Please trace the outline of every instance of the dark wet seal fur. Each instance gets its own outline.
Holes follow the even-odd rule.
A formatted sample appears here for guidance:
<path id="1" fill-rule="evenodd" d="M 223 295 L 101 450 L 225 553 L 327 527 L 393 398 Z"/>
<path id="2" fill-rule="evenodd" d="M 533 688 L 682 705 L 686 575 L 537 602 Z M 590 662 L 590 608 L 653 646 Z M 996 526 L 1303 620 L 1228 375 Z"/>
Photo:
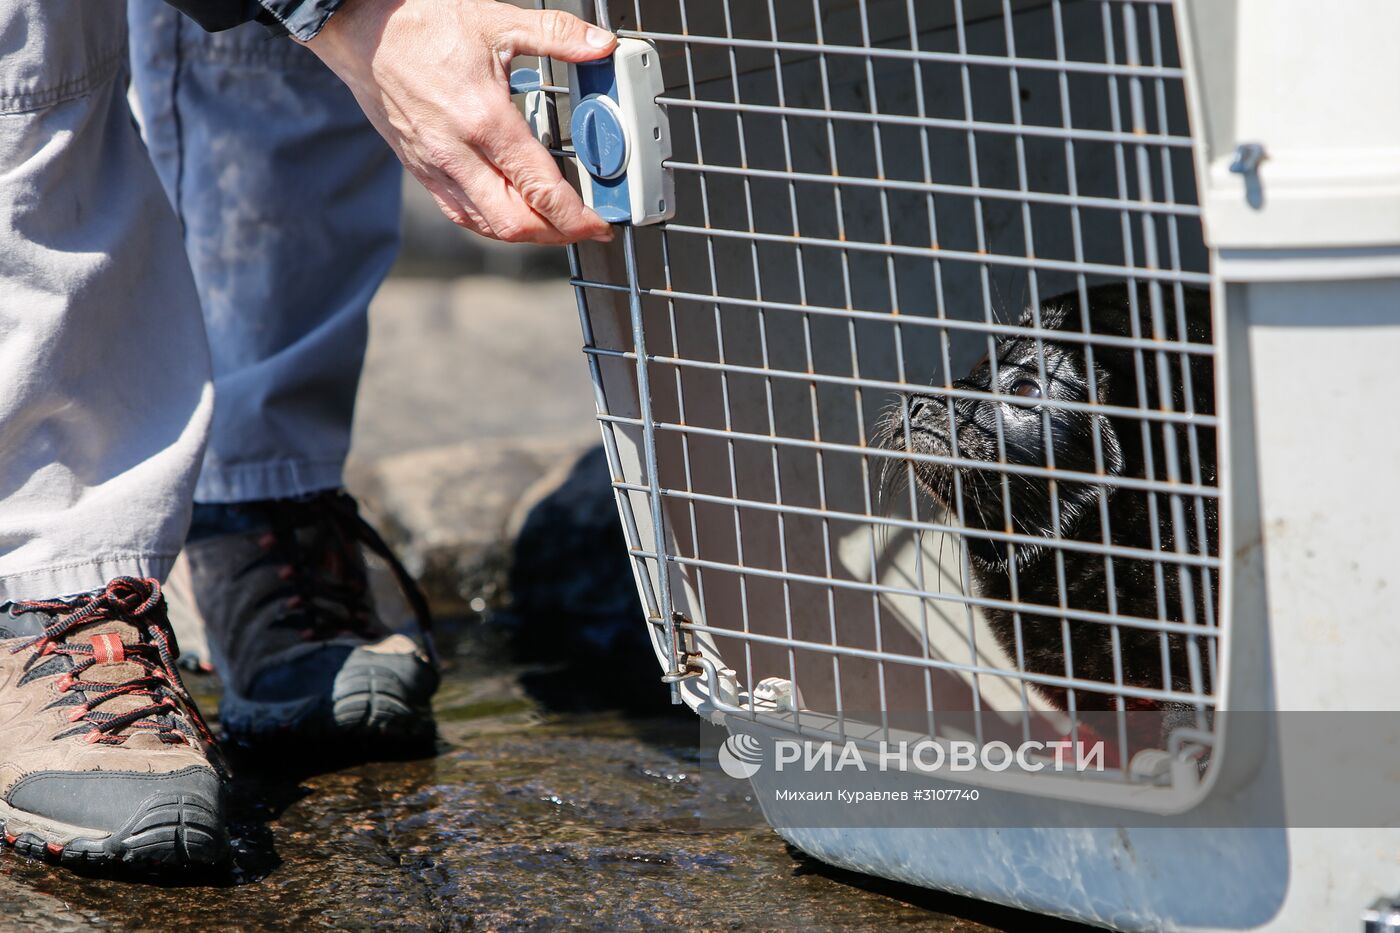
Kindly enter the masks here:
<path id="1" fill-rule="evenodd" d="M 1085 343 L 1055 340 L 1052 332 L 1086 332 L 1078 291 L 1045 301 L 1039 311 L 1045 372 L 1042 382 L 1035 338 L 1008 335 L 995 343 L 997 392 L 1006 399 L 960 399 L 924 394 L 903 395 L 878 426 L 876 444 L 891 449 L 954 457 L 950 419 L 956 426 L 956 456 L 974 462 L 957 466 L 914 461 L 912 472 L 920 493 L 971 529 L 1008 531 L 1002 473 L 979 465 L 999 462 L 997 421 L 999 409 L 1007 463 L 1047 467 L 1044 415 L 1048 414 L 1055 469 L 1110 476 L 1146 478 L 1166 479 L 1170 433 L 1182 482 L 1216 485 L 1216 441 L 1214 428 L 1167 424 L 1140 419 L 1038 405 L 1036 400 L 1089 402 L 1134 409 L 1161 409 L 1158 353 L 1093 344 L 1093 398 Z M 1086 620 L 1066 620 L 1054 611 L 1063 597 L 1066 608 L 1181 623 L 1187 621 L 1186 605 L 1194 605 L 1194 622 L 1204 627 L 1219 587 L 1216 573 L 1188 567 L 1184 583 L 1177 564 L 1055 548 L 1056 524 L 1049 478 L 1008 474 L 1009 530 L 1039 540 L 1017 544 L 964 534 L 977 595 L 1022 604 L 1023 610 L 984 609 L 1000 646 L 1030 673 L 1183 692 L 1192 691 L 1191 657 L 1197 657 L 1201 689 L 1211 689 L 1209 640 L 1196 638 L 1194 651 L 1187 636 Z M 1170 495 L 1086 482 L 1058 482 L 1058 536 L 1063 539 L 1170 553 L 1178 548 Z M 1135 312 L 1123 284 L 1090 288 L 1087 327 L 1091 335 L 1131 336 L 1134 313 L 1140 337 L 1153 335 L 1147 288 L 1140 289 Z M 1214 411 L 1214 372 L 1210 355 L 1167 353 L 1170 410 L 1186 412 L 1187 374 L 1195 413 Z M 1218 554 L 1218 514 L 1214 497 L 1182 497 L 1180 531 L 1185 552 Z M 1185 340 L 1210 343 L 1210 300 L 1204 290 L 1184 291 Z M 986 357 L 953 387 L 992 393 L 993 367 Z M 1079 688 L 1073 697 L 1077 710 L 1117 709 L 1113 694 Z M 1164 290 L 1165 339 L 1182 340 L 1173 290 Z M 910 462 L 890 460 L 884 484 L 886 494 L 910 475 Z M 1070 692 L 1060 685 L 1036 687 L 1057 708 L 1067 708 Z M 1182 709 L 1182 704 L 1129 699 L 1127 709 Z M 1035 315 L 1028 310 L 1018 324 L 1035 327 Z M 1115 638 L 1122 664 L 1115 672 Z M 1094 451 L 1097 431 L 1102 462 Z"/>

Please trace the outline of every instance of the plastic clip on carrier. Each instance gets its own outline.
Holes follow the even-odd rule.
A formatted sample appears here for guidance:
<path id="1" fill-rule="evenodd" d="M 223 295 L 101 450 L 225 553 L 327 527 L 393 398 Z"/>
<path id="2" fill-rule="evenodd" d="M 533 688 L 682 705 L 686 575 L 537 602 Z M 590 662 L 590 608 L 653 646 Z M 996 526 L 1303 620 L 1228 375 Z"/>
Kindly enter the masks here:
<path id="1" fill-rule="evenodd" d="M 640 39 L 620 39 L 612 57 L 569 66 L 572 112 L 570 131 L 585 203 L 608 222 L 647 225 L 670 219 L 675 214 L 673 173 L 662 164 L 671 157 L 671 140 L 665 107 L 655 101 L 664 90 L 659 57 L 654 46 Z M 541 141 L 549 134 L 545 97 L 539 72 L 522 68 L 511 75 L 511 91 L 527 94 L 526 116 Z"/>

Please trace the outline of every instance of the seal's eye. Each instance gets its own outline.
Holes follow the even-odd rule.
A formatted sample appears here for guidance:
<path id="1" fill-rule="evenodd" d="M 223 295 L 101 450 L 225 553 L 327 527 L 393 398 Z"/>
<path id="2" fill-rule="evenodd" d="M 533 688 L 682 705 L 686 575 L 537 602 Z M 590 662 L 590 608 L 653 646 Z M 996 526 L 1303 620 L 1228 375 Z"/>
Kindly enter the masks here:
<path id="1" fill-rule="evenodd" d="M 1037 399 L 1042 398 L 1042 392 L 1038 383 L 1030 380 L 1021 380 L 1014 385 L 1012 390 L 1013 394 L 1024 398 Z"/>

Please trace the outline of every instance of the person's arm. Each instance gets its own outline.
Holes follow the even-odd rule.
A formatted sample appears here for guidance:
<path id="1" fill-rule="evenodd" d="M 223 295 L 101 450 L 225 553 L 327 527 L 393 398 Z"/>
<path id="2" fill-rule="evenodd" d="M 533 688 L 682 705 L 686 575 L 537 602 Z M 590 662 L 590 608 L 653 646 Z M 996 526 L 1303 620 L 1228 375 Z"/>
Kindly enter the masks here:
<path id="1" fill-rule="evenodd" d="M 611 227 L 586 206 L 511 103 L 508 87 L 510 60 L 517 55 L 547 55 L 565 62 L 589 61 L 612 53 L 615 36 L 561 11 L 523 10 L 496 0 L 242 0 L 168 0 L 209 29 L 227 28 L 250 19 L 273 20 L 304 44 L 347 84 L 372 123 L 453 223 L 504 241 L 555 244 L 587 239 L 611 240 Z"/>

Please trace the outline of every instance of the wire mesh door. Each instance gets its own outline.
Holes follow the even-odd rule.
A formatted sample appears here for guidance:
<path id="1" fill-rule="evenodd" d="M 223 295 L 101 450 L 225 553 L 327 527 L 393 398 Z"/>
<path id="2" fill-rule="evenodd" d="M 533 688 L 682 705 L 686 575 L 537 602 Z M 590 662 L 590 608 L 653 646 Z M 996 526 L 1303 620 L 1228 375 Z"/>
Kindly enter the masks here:
<path id="1" fill-rule="evenodd" d="M 1085 714 L 1109 714 L 1123 743 L 1127 713 L 1152 710 L 1206 742 L 1219 687 L 1215 346 L 1180 64 L 1169 3 L 1144 0 L 769 0 L 753 3 L 635 0 L 605 13 L 619 34 L 653 41 L 664 65 L 678 215 L 660 227 L 624 228 L 620 247 L 571 251 L 588 356 L 632 557 L 671 681 L 691 676 L 702 658 L 728 669 L 732 701 L 752 709 L 778 688 L 791 706 L 865 720 L 896 710 L 918 710 L 930 735 L 955 716 L 978 736 L 1076 731 Z"/>

